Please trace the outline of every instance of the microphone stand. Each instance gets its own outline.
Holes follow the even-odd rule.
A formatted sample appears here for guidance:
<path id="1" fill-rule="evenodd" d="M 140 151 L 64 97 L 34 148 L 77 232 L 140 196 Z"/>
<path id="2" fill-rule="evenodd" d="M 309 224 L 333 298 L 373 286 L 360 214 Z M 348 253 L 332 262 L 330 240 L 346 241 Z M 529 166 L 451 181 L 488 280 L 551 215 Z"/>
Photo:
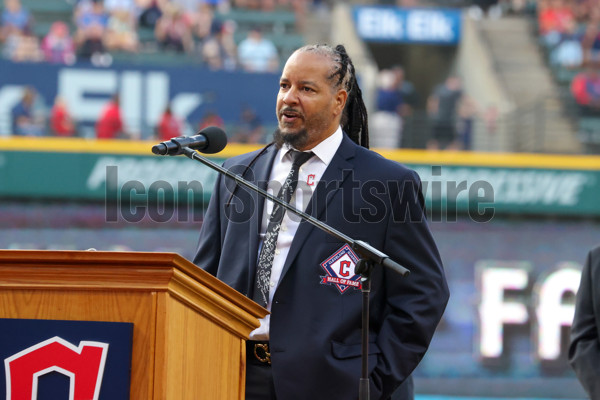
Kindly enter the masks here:
<path id="1" fill-rule="evenodd" d="M 404 277 L 408 276 L 411 271 L 392 260 L 384 253 L 365 242 L 353 239 L 341 232 L 285 202 L 228 170 L 200 155 L 197 151 L 187 147 L 181 147 L 181 153 L 190 159 L 200 162 L 205 165 L 232 179 L 237 183 L 257 193 L 279 205 L 327 233 L 348 244 L 360 257 L 354 272 L 361 275 L 362 309 L 362 321 L 361 376 L 359 384 L 359 400 L 369 400 L 369 385 L 370 381 L 368 373 L 368 349 L 369 327 L 369 307 L 371 284 L 370 276 L 375 265 L 381 265 Z"/>

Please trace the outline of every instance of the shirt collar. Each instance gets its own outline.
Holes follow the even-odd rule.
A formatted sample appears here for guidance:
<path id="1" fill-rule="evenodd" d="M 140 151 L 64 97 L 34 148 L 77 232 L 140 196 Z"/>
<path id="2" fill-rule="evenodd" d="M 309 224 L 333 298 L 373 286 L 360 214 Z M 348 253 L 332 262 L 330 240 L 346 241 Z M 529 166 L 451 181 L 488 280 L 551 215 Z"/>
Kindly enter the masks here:
<path id="1" fill-rule="evenodd" d="M 314 148 L 310 149 L 325 165 L 329 165 L 334 156 L 338 149 L 343 139 L 343 133 L 340 125 L 337 130 L 331 135 L 319 143 Z M 280 152 L 279 153 L 279 160 L 282 161 L 285 156 L 289 151 L 293 149 L 288 143 L 284 143 Z"/>

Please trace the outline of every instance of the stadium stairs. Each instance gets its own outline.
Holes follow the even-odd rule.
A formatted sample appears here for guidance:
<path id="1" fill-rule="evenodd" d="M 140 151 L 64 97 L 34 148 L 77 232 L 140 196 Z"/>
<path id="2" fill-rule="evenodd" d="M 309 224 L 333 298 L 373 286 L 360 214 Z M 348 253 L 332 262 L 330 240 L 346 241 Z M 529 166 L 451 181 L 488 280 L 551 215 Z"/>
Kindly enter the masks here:
<path id="1" fill-rule="evenodd" d="M 539 49 L 536 38 L 527 19 L 521 16 L 509 16 L 498 19 L 483 19 L 475 24 L 487 48 L 498 78 L 514 107 L 507 119 L 512 134 L 511 141 L 512 152 L 582 153 L 582 145 L 577 136 L 575 116 L 569 114 L 561 99 L 560 87 L 553 78 L 552 73 Z"/>

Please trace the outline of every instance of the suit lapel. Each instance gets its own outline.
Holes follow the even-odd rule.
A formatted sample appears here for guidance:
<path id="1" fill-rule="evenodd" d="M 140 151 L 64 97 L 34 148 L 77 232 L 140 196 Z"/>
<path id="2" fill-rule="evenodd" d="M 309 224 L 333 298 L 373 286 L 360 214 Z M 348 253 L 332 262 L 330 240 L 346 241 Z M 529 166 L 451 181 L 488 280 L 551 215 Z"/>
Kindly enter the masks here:
<path id="1" fill-rule="evenodd" d="M 335 155 L 325 171 L 307 207 L 306 212 L 319 220 L 327 206 L 331 202 L 334 197 L 341 195 L 338 190 L 349 176 L 354 164 L 350 161 L 354 156 L 356 150 L 356 146 L 344 133 L 344 137 Z M 309 235 L 315 227 L 308 222 L 302 221 L 299 226 L 293 240 L 281 274 L 280 282 L 290 267 Z"/>

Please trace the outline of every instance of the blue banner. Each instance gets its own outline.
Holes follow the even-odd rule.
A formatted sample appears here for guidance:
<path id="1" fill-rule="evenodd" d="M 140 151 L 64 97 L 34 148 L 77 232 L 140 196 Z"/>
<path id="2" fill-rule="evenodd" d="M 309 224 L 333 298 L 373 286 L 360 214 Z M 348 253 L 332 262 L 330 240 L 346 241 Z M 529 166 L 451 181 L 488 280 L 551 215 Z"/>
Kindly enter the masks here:
<path id="1" fill-rule="evenodd" d="M 460 42 L 461 34 L 461 14 L 460 10 L 442 9 L 408 9 L 389 7 L 366 6 L 364 7 L 358 6 L 354 8 L 354 19 L 358 35 L 363 39 L 367 41 L 392 42 L 399 42 L 417 44 L 430 44 L 455 45 Z"/>
<path id="2" fill-rule="evenodd" d="M 130 377 L 133 328 L 133 323 L 23 319 L 0 319 L 0 358 L 4 360 L 1 366 L 2 374 L 7 380 L 0 379 L 0 393 L 6 393 L 6 398 L 32 398 L 40 400 L 69 399 L 129 400 L 130 390 Z"/>
<path id="3" fill-rule="evenodd" d="M 12 134 L 11 112 L 21 99 L 25 86 L 33 87 L 39 96 L 33 108 L 45 114 L 50 110 L 57 95 L 65 101 L 70 114 L 77 124 L 84 127 L 93 125 L 98 119 L 103 108 L 111 97 L 118 94 L 126 130 L 146 139 L 151 135 L 169 102 L 175 115 L 186 121 L 194 132 L 200 121 L 209 113 L 214 113 L 221 117 L 226 125 L 239 123 L 244 110 L 249 109 L 256 115 L 262 124 L 268 126 L 276 124 L 275 106 L 280 74 L 254 74 L 242 72 L 211 71 L 195 66 L 176 66 L 138 65 L 114 63 L 110 68 L 95 67 L 88 63 L 80 63 L 70 66 L 41 63 L 15 63 L 0 59 L 0 137 Z M 91 129 L 85 136 L 94 136 Z"/>

